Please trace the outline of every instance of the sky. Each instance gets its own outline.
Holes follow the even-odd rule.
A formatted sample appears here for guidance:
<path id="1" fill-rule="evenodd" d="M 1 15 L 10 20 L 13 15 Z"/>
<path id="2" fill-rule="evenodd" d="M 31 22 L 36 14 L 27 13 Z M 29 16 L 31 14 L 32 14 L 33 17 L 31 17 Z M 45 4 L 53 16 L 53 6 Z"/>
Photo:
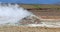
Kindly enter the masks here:
<path id="1" fill-rule="evenodd" d="M 29 4 L 53 4 L 60 3 L 60 0 L 0 0 L 0 2 L 7 3 L 18 3 Z"/>

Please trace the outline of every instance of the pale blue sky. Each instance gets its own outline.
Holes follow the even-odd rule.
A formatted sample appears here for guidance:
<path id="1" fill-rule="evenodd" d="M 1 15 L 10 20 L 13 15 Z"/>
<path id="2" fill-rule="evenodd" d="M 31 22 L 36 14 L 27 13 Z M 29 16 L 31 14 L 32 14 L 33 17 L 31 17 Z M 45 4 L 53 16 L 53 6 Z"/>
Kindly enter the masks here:
<path id="1" fill-rule="evenodd" d="M 19 3 L 30 4 L 51 4 L 60 3 L 60 0 L 0 0 L 0 2 L 7 3 Z"/>

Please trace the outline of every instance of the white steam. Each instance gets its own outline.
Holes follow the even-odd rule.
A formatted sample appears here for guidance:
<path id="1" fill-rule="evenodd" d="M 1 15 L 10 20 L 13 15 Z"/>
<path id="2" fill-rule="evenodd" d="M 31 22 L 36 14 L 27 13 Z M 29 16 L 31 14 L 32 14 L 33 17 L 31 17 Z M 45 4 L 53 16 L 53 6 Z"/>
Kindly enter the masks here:
<path id="1" fill-rule="evenodd" d="M 31 15 L 33 13 L 31 13 L 24 9 L 20 7 L 16 4 L 15 5 L 7 4 L 9 5 L 4 4 L 0 4 L 0 24 L 12 23 L 16 23 L 22 19 L 26 17 Z"/>

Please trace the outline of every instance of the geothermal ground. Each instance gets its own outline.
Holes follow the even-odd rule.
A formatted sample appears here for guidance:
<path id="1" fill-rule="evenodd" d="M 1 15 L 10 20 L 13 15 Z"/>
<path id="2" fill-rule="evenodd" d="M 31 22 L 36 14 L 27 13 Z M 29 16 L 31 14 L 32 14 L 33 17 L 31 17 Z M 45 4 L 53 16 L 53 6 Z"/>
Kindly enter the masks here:
<path id="1" fill-rule="evenodd" d="M 45 6 L 43 4 L 42 7 L 41 7 L 42 9 L 41 10 L 40 9 L 36 9 L 36 7 L 34 8 L 32 5 L 30 6 L 29 5 L 25 5 L 26 6 L 22 5 L 22 7 L 26 8 L 27 10 L 31 11 L 33 13 L 39 17 L 41 17 L 44 20 L 47 19 L 49 21 L 49 18 L 51 22 L 53 18 L 54 20 L 59 20 L 60 19 L 60 11 L 57 9 L 57 10 L 54 9 L 59 8 L 60 6 L 50 6 L 49 4 L 47 9 L 47 7 L 45 7 L 46 5 Z M 0 26 L 0 32 L 60 32 L 60 27 L 57 28 L 54 28 L 52 27 L 52 28 L 50 28 L 45 26 L 43 27 L 38 26 L 38 27 L 32 27 L 31 25 L 29 28 L 28 26 L 4 26 L 2 27 L 2 26 Z M 56 21 L 53 22 L 53 23 L 56 22 Z M 28 10 L 27 8 L 29 8 Z M 26 7 L 28 7 L 26 8 Z M 52 8 L 52 7 L 54 7 Z M 44 6 L 44 7 L 43 6 Z M 38 8 L 39 8 L 39 7 Z M 44 8 L 44 9 L 43 9 Z M 46 9 L 45 8 L 46 8 Z M 37 20 L 38 21 L 38 20 Z M 60 22 L 60 21 L 59 21 Z"/>

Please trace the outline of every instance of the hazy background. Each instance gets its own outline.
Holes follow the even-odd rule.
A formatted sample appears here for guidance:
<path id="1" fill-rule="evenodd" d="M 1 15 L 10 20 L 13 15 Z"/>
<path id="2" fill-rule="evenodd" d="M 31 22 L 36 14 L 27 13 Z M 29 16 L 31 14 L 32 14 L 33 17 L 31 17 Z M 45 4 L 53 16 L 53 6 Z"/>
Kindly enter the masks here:
<path id="1" fill-rule="evenodd" d="M 0 0 L 0 2 L 7 3 L 18 3 L 23 4 L 21 3 L 26 4 L 60 4 L 60 0 Z"/>

